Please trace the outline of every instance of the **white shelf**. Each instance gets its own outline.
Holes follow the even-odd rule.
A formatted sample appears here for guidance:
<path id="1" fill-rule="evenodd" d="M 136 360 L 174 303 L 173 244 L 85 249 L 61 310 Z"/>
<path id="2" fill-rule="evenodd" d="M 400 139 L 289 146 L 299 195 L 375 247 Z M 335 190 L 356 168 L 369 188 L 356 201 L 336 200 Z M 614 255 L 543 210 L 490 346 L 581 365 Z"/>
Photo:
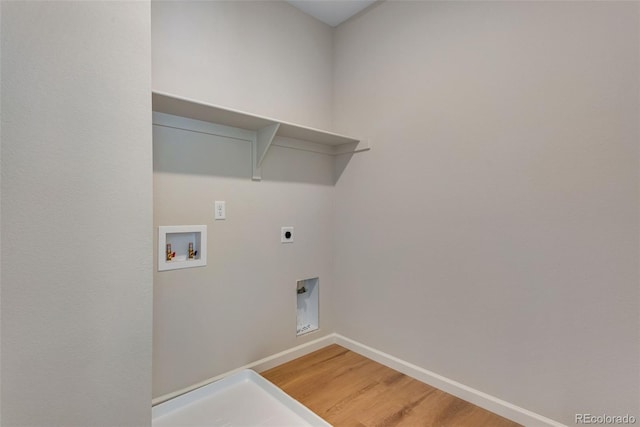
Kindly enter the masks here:
<path id="1" fill-rule="evenodd" d="M 296 146 L 295 140 L 302 142 L 301 148 L 333 155 L 352 153 L 369 150 L 368 144 L 356 138 L 299 125 L 275 119 L 263 117 L 165 93 L 157 92 L 152 92 L 152 104 L 154 112 L 171 115 L 227 127 L 235 128 L 252 132 L 253 154 L 253 179 L 261 180 L 261 165 L 275 137 L 282 137 L 290 139 L 283 142 L 285 146 L 292 147 Z M 162 120 L 159 115 L 154 115 L 154 124 L 166 125 Z M 179 127 L 172 124 L 171 127 Z"/>

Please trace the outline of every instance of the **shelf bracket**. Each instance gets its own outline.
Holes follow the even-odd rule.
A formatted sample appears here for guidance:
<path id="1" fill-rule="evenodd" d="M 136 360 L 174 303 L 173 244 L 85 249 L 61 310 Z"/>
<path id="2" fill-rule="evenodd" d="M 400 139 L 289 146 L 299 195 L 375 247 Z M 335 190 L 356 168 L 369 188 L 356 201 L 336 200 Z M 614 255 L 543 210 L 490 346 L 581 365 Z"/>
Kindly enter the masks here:
<path id="1" fill-rule="evenodd" d="M 280 123 L 273 123 L 257 130 L 255 139 L 252 144 L 252 152 L 253 172 L 252 179 L 257 181 L 261 180 L 261 166 L 265 156 L 272 143 L 275 136 L 280 126 Z"/>
<path id="2" fill-rule="evenodd" d="M 366 151 L 370 150 L 371 148 L 369 140 L 361 140 L 355 142 L 339 145 L 334 147 L 333 155 L 350 154 Z"/>

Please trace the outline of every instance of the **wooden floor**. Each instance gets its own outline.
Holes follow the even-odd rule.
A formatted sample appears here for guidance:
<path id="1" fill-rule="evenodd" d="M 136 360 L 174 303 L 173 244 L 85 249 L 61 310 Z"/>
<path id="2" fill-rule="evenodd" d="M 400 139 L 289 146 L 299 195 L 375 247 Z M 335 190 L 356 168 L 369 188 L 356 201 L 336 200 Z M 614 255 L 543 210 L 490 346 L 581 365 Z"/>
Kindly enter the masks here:
<path id="1" fill-rule="evenodd" d="M 322 349 L 264 372 L 263 376 L 336 427 L 347 426 L 371 427 L 376 426 L 427 426 L 512 427 L 520 425 L 416 380 L 337 345 L 331 345 Z"/>

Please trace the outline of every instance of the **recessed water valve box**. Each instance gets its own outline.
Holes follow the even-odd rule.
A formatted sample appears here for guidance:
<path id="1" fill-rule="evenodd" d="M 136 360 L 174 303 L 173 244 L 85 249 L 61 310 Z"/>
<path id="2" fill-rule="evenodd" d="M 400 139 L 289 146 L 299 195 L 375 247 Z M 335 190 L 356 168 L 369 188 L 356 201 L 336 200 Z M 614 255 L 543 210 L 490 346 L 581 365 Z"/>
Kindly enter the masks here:
<path id="1" fill-rule="evenodd" d="M 190 225 L 186 226 L 158 226 L 158 271 L 163 271 L 186 268 L 206 266 L 207 262 L 207 229 L 206 225 Z"/>

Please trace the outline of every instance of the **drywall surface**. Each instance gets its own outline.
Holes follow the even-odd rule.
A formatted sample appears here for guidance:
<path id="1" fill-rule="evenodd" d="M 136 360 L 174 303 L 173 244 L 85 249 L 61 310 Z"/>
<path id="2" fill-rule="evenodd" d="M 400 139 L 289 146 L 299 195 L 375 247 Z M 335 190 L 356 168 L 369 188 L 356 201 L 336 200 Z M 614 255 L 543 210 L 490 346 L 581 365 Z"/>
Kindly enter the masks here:
<path id="1" fill-rule="evenodd" d="M 333 267 L 331 254 L 333 222 L 332 157 L 273 146 L 263 165 L 263 182 L 251 181 L 251 143 L 154 125 L 154 225 L 207 225 L 208 243 L 207 266 L 154 273 L 153 396 L 157 397 L 192 385 L 324 335 L 333 331 L 329 301 L 332 297 Z M 320 330 L 296 338 L 296 281 L 311 277 L 320 277 Z M 226 201 L 226 220 L 214 220 L 214 200 Z M 280 243 L 281 226 L 294 226 L 294 243 Z"/>
<path id="2" fill-rule="evenodd" d="M 370 136 L 374 149 L 365 156 L 355 156 L 336 185 L 335 246 L 336 279 L 335 306 L 337 332 L 489 394 L 564 423 L 573 424 L 577 413 L 639 416 L 639 182 L 639 3 L 633 2 L 401 2 L 385 1 L 335 30 L 335 121 L 336 131 Z"/>
<path id="3" fill-rule="evenodd" d="M 333 281 L 333 158 L 325 155 L 273 146 L 263 161 L 261 182 L 251 181 L 251 148 L 249 142 L 154 126 L 154 231 L 161 225 L 205 224 L 208 228 L 208 263 L 207 267 L 154 273 L 153 397 L 158 397 L 333 332 L 330 304 Z M 153 89 L 311 126 L 326 128 L 331 124 L 332 32 L 330 28 L 284 2 L 152 2 Z M 296 280 L 320 276 L 320 331 L 296 338 Z M 225 200 L 228 219 L 214 222 L 214 200 Z M 280 244 L 280 227 L 295 226 L 295 243 Z"/>
<path id="4" fill-rule="evenodd" d="M 2 320 L 1 311 L 2 303 L 1 299 L 2 289 L 2 275 L 0 269 L 0 390 L 1 390 L 2 380 L 2 368 L 1 370 L 2 362 Z M 2 252 L 2 207 L 2 175 L 0 172 L 0 264 L 1 266 Z M 0 101 L 0 165 L 1 165 L 2 151 L 2 104 Z M 2 7 L 0 4 L 0 37 L 2 33 Z M 2 420 L 2 405 L 1 392 L 0 393 L 0 420 Z M 0 82 L 2 81 L 2 68 L 0 65 Z M 2 99 L 2 85 L 0 84 L 0 100 Z"/>
<path id="5" fill-rule="evenodd" d="M 150 7 L 148 2 L 2 2 L 2 148 L 2 214 L 1 221 L 2 335 L 1 400 L 3 426 L 138 426 L 150 424 L 152 307 L 152 185 L 150 75 Z"/>
<path id="6" fill-rule="evenodd" d="M 332 29 L 285 2 L 261 1 L 206 1 L 200 2 L 158 1 L 152 4 L 153 89 L 248 112 L 314 127 L 327 129 L 331 126 Z"/>

